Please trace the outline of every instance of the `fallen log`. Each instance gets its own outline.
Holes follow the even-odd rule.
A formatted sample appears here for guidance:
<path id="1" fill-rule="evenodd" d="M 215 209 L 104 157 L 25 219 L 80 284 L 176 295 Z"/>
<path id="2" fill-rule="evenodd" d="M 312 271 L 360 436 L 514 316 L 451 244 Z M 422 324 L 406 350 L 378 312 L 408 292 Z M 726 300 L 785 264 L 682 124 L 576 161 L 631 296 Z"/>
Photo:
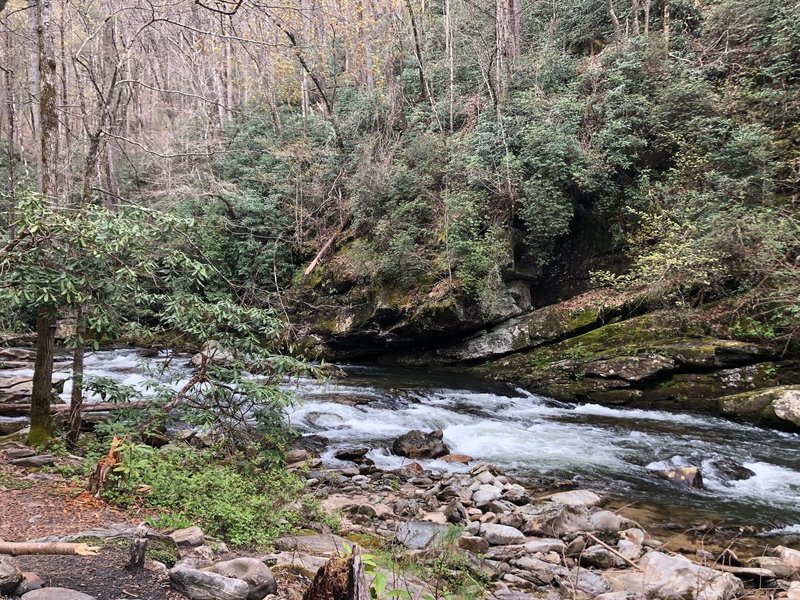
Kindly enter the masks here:
<path id="1" fill-rule="evenodd" d="M 148 401 L 135 401 L 123 403 L 100 403 L 83 405 L 81 413 L 93 412 L 102 412 L 126 409 L 139 409 L 144 408 L 148 405 Z M 30 413 L 31 407 L 30 403 L 0 403 L 0 416 L 25 416 Z M 69 411 L 69 404 L 57 404 L 51 406 L 51 413 L 56 414 Z"/>
<path id="2" fill-rule="evenodd" d="M 93 556 L 99 554 L 100 548 L 83 543 L 43 542 L 6 542 L 0 541 L 0 554 L 5 554 L 14 556 L 25 555 L 66 555 Z"/>

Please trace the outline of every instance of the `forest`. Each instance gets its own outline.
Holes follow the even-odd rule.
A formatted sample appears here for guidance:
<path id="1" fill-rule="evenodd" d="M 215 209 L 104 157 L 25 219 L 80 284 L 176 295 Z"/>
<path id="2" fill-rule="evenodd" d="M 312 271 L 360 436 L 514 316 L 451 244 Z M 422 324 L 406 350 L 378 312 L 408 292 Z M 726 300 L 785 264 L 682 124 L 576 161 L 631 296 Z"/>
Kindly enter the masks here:
<path id="1" fill-rule="evenodd" d="M 778 457 L 800 432 L 800 6 L 785 0 L 425 0 L 0 0 L 0 233 L 0 382 L 0 420 L 26 418 L 21 440 L 38 451 L 85 459 L 63 472 L 89 482 L 92 493 L 121 508 L 148 507 L 154 524 L 170 530 L 197 523 L 234 546 L 263 547 L 299 528 L 335 531 L 334 519 L 290 466 L 299 462 L 318 475 L 333 451 L 374 469 L 379 441 L 399 457 L 395 430 L 338 447 L 336 427 L 318 425 L 316 396 L 302 396 L 320 381 L 361 382 L 351 363 L 386 369 L 387 389 L 430 385 L 422 372 L 474 379 L 475 390 L 504 383 L 607 419 L 606 410 L 668 411 L 675 424 L 695 413 L 740 440 L 729 421 L 765 428 Z M 483 588 L 493 579 L 450 548 L 443 562 L 428 565 L 440 583 L 427 599 Z M 445 416 L 418 423 L 403 408 L 384 418 L 410 418 L 404 429 L 430 429 L 454 456 L 492 460 L 485 447 L 463 450 Z M 150 379 L 140 388 L 95 361 L 120 359 L 123 348 L 156 360 L 147 367 L 125 367 Z M 176 429 L 213 438 L 206 446 L 172 451 Z M 787 449 L 785 484 L 775 495 L 795 494 L 800 465 Z M 499 485 L 506 500 L 514 483 L 497 471 L 474 485 Z M 451 524 L 470 526 L 469 510 L 498 513 L 471 499 Z M 384 597 L 372 555 L 364 556 L 374 598 Z M 773 522 L 792 527 L 800 516 L 778 502 Z M 663 469 L 710 469 L 704 465 L 651 457 Z M 310 432 L 328 437 L 327 452 L 302 441 Z M 361 431 L 351 415 L 336 414 L 340 427 Z M 524 530 L 511 513 L 496 522 Z M 217 494 L 221 488 L 242 490 L 235 499 Z M 99 477 L 104 455 L 115 468 Z"/>

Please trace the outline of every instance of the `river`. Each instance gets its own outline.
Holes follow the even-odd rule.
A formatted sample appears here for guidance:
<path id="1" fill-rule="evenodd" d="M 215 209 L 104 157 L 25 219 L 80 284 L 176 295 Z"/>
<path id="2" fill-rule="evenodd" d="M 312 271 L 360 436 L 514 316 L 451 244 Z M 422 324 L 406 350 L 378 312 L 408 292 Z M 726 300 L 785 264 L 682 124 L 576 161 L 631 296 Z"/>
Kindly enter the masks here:
<path id="1" fill-rule="evenodd" d="M 603 491 L 620 502 L 662 507 L 664 516 L 676 513 L 733 525 L 753 525 L 763 532 L 800 536 L 800 436 L 702 414 L 686 414 L 557 402 L 510 386 L 448 373 L 359 365 L 343 365 L 347 378 L 321 382 L 304 378 L 284 385 L 299 398 L 287 411 L 286 418 L 299 432 L 327 437 L 331 444 L 322 459 L 336 467 L 335 450 L 344 446 L 369 446 L 369 456 L 379 467 L 399 467 L 406 459 L 392 455 L 388 449 L 395 437 L 412 429 L 443 429 L 445 442 L 452 451 L 497 464 L 521 478 L 554 477 L 573 480 L 580 486 Z M 142 396 L 148 395 L 147 383 L 154 378 L 143 366 L 143 354 L 132 349 L 95 352 L 86 358 L 86 375 L 107 377 L 139 389 Z M 705 490 L 689 490 L 655 478 L 649 469 L 671 465 L 690 465 L 702 468 Z M 727 481 L 719 467 L 721 460 L 739 463 L 754 473 L 748 479 Z M 180 379 L 190 373 L 189 357 L 175 357 L 170 368 Z M 420 462 L 427 468 L 442 470 L 468 467 L 433 460 Z M 0 376 L 27 374 L 18 370 L 0 372 Z M 61 397 L 68 401 L 70 389 L 68 381 Z M 56 377 L 68 377 L 69 372 L 56 372 Z"/>

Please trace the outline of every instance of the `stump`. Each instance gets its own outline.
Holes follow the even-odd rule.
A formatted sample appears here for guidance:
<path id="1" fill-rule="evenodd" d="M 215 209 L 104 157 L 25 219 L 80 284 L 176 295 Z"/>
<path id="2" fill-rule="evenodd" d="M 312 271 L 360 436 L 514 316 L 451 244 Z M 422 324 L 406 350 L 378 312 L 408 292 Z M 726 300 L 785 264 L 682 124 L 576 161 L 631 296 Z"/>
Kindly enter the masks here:
<path id="1" fill-rule="evenodd" d="M 303 600 L 370 600 L 370 595 L 364 574 L 363 564 L 358 547 L 355 547 L 351 556 L 331 559 L 319 569 L 311 585 L 303 596 Z"/>

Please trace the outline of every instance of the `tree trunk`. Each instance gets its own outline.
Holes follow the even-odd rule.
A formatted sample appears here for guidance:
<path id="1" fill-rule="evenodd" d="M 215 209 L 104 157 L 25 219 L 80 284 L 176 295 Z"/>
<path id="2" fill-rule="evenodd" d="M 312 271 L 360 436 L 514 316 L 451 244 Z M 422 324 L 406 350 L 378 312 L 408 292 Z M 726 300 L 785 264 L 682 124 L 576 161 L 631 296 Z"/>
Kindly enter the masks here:
<path id="1" fill-rule="evenodd" d="M 30 446 L 40 446 L 52 437 L 52 428 L 51 409 L 53 356 L 55 341 L 56 315 L 53 307 L 46 305 L 39 305 L 37 312 L 37 333 L 36 356 L 32 387 L 30 429 L 28 440 Z"/>
<path id="2" fill-rule="evenodd" d="M 647 35 L 649 34 L 650 12 L 651 0 L 644 0 L 644 34 Z"/>
<path id="3" fill-rule="evenodd" d="M 668 55 L 669 51 L 670 43 L 670 20 L 671 16 L 670 5 L 670 0 L 664 0 L 663 7 L 663 34 L 665 50 L 665 54 Z"/>
<path id="4" fill-rule="evenodd" d="M 633 0 L 632 5 L 632 17 L 633 31 L 633 35 L 638 37 L 640 34 L 640 0 Z"/>
<path id="5" fill-rule="evenodd" d="M 607 0 L 607 8 L 612 22 L 614 34 L 614 40 L 616 48 L 619 49 L 621 41 L 621 30 L 619 18 L 618 18 L 614 7 L 613 0 Z"/>
<path id="6" fill-rule="evenodd" d="M 14 223 L 15 193 L 14 161 L 15 155 L 15 114 L 14 95 L 11 65 L 12 46 L 11 41 L 11 34 L 8 30 L 5 35 L 5 63 L 10 66 L 4 70 L 5 80 L 6 103 L 8 114 L 7 147 L 7 178 L 6 187 L 8 199 L 8 229 L 9 239 L 13 239 L 15 235 Z"/>
<path id="7" fill-rule="evenodd" d="M 419 29 L 417 23 L 411 0 L 406 0 L 406 7 L 409 14 L 414 42 L 414 49 L 417 62 L 420 91 L 420 99 L 424 100 L 428 99 L 427 86 L 423 59 L 421 34 Z"/>
<path id="8" fill-rule="evenodd" d="M 81 413 L 83 406 L 83 393 L 84 361 L 85 349 L 83 337 L 85 333 L 85 327 L 82 322 L 83 318 L 81 307 L 79 307 L 76 314 L 77 324 L 77 334 L 78 340 L 73 355 L 71 401 L 68 419 L 68 430 L 66 440 L 68 445 L 72 448 L 78 447 L 77 446 L 81 428 Z"/>

